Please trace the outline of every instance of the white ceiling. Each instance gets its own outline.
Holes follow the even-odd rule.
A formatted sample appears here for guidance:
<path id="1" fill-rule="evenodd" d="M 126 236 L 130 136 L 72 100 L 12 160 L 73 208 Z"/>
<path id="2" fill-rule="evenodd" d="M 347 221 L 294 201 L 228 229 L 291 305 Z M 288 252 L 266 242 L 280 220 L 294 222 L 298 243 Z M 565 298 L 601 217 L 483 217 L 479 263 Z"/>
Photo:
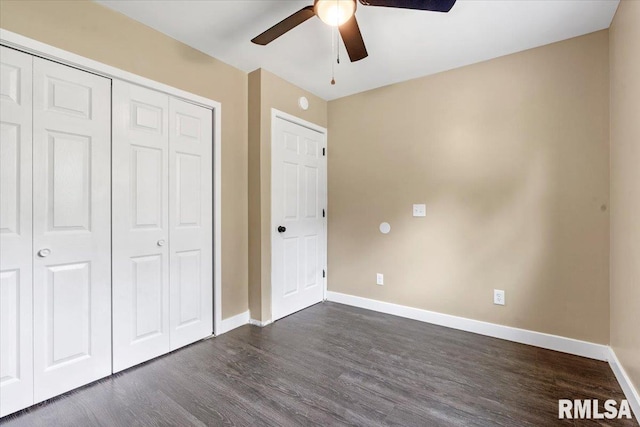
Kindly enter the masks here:
<path id="1" fill-rule="evenodd" d="M 266 46 L 253 45 L 250 39 L 304 6 L 313 4 L 313 0 L 290 0 L 282 1 L 260 0 L 210 0 L 206 1 L 178 0 L 96 0 L 101 3 L 201 51 L 248 72 L 261 67 L 327 100 L 406 80 L 447 70 L 608 28 L 620 0 L 459 0 L 448 14 L 358 5 L 356 14 L 370 57 L 351 64 L 341 42 L 341 64 L 336 66 L 336 86 L 330 86 L 332 57 L 332 30 L 315 17 Z"/>

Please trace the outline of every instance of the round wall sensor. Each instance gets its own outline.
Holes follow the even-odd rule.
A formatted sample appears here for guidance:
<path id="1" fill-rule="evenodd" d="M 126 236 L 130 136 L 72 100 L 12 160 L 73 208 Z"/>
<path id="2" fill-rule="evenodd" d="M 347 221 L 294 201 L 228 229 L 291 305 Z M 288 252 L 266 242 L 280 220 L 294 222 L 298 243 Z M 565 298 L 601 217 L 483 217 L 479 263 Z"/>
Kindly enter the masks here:
<path id="1" fill-rule="evenodd" d="M 379 228 L 381 233 L 386 234 L 387 234 L 390 232 L 391 228 L 390 224 L 386 222 L 384 222 L 380 224 Z"/>
<path id="2" fill-rule="evenodd" d="M 307 98 L 303 96 L 298 99 L 298 101 L 299 107 L 304 110 L 307 110 L 309 107 L 309 102 Z"/>

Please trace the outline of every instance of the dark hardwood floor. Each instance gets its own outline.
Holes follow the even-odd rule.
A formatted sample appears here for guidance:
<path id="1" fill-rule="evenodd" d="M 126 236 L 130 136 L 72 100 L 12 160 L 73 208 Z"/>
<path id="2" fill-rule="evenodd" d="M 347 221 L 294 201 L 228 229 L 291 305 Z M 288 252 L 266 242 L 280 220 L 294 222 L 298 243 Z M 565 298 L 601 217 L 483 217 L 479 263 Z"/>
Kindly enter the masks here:
<path id="1" fill-rule="evenodd" d="M 607 363 L 596 361 L 332 303 L 322 303 L 263 328 L 244 326 L 217 338 L 209 339 L 0 420 L 2 426 L 202 426 L 206 425 L 279 426 L 390 425 L 413 426 L 580 426 L 598 425 L 596 421 L 558 420 L 558 399 L 624 399 L 623 394 Z M 634 420 L 604 420 L 601 425 L 638 426 Z"/>

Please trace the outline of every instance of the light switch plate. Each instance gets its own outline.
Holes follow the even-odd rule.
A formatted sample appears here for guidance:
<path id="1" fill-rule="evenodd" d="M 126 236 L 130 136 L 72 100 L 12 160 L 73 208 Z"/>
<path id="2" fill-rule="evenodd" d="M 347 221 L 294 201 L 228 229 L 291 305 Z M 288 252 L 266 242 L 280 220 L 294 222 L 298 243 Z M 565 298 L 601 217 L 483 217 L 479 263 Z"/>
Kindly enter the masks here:
<path id="1" fill-rule="evenodd" d="M 424 204 L 414 204 L 413 207 L 413 216 L 416 217 L 425 217 L 426 215 L 426 205 Z"/>

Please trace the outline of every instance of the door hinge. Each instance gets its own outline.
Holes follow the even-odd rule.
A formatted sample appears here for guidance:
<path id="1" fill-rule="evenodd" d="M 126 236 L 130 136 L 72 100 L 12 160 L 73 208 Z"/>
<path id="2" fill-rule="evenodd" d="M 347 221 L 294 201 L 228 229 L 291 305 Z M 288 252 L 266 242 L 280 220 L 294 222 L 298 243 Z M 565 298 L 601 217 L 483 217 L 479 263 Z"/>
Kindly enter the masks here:
<path id="1" fill-rule="evenodd" d="M 325 278 L 326 277 L 326 273 L 324 269 L 323 269 L 322 273 L 322 277 Z"/>
<path id="2" fill-rule="evenodd" d="M 325 211 L 325 209 L 322 209 L 322 217 L 324 218 L 326 216 Z"/>
<path id="3" fill-rule="evenodd" d="M 325 156 L 326 155 L 326 151 L 324 150 L 326 150 L 324 146 L 322 150 L 322 155 Z"/>

